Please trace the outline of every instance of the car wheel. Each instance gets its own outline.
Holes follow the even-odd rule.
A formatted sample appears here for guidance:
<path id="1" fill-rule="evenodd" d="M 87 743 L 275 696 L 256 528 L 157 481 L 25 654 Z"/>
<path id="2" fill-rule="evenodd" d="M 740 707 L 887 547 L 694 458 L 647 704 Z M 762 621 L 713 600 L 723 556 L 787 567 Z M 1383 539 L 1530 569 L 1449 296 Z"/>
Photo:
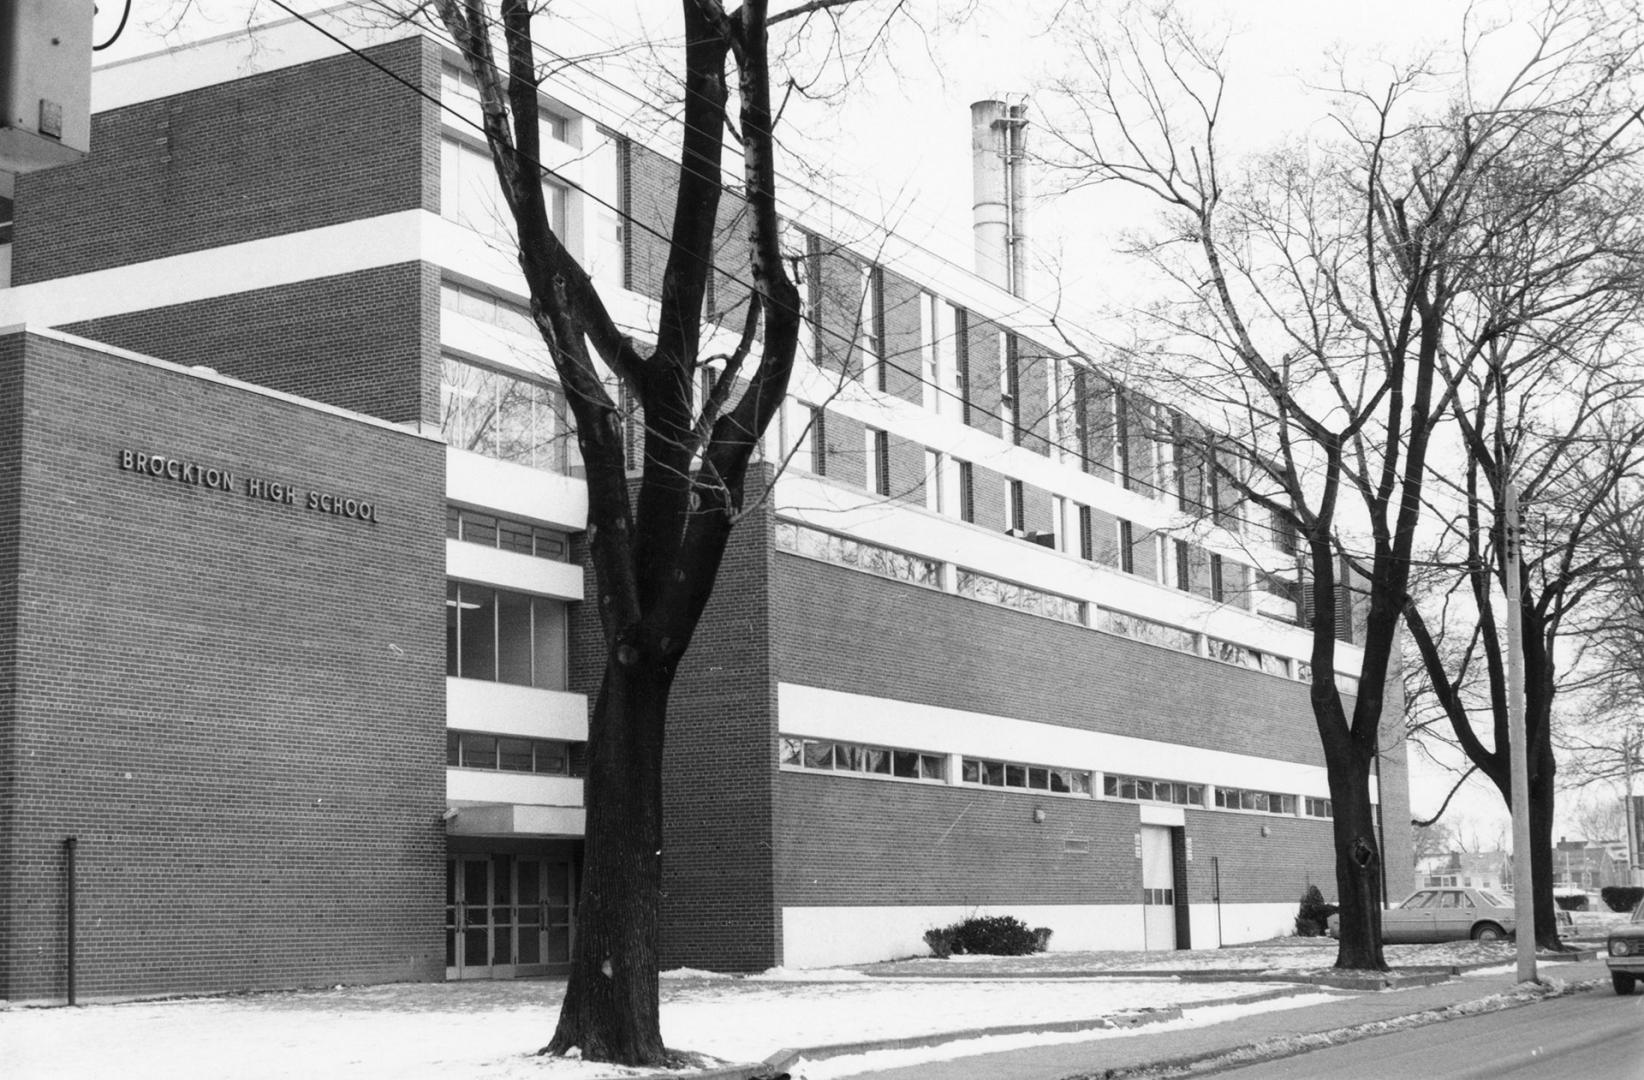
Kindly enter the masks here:
<path id="1" fill-rule="evenodd" d="M 1635 985 L 1635 976 L 1631 974 L 1622 972 L 1611 972 L 1614 989 L 1617 995 L 1626 996 L 1633 993 Z"/>
<path id="2" fill-rule="evenodd" d="M 1503 928 L 1494 923 L 1486 922 L 1476 925 L 1473 929 L 1471 935 L 1472 940 L 1482 942 L 1499 942 L 1505 940 L 1507 936 Z"/>

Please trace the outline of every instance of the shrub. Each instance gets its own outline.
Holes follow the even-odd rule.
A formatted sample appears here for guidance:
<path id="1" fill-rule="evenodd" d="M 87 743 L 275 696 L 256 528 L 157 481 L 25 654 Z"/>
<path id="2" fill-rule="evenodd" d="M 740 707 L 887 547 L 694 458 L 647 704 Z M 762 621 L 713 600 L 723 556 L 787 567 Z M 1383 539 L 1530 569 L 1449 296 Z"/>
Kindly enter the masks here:
<path id="1" fill-rule="evenodd" d="M 1555 894 L 1554 899 L 1558 908 L 1567 911 L 1585 911 L 1589 909 L 1589 899 L 1586 893 L 1580 892 L 1573 892 L 1562 894 Z"/>
<path id="2" fill-rule="evenodd" d="M 1049 927 L 1030 928 L 1019 919 L 1009 916 L 973 916 L 944 928 L 933 928 L 925 932 L 924 939 L 936 958 L 946 958 L 954 953 L 965 954 L 1014 956 L 1044 951 L 1052 932 Z"/>
<path id="3" fill-rule="evenodd" d="M 1604 886 L 1600 891 L 1601 898 L 1612 912 L 1631 912 L 1644 897 L 1644 886 Z"/>
<path id="4" fill-rule="evenodd" d="M 954 952 L 954 926 L 944 928 L 931 928 L 924 932 L 923 938 L 934 958 L 946 959 Z"/>
<path id="5" fill-rule="evenodd" d="M 1326 903 L 1320 890 L 1316 885 L 1309 885 L 1303 893 L 1295 920 L 1295 931 L 1298 936 L 1310 937 L 1323 935 L 1326 931 L 1328 918 L 1339 910 L 1337 905 Z"/>

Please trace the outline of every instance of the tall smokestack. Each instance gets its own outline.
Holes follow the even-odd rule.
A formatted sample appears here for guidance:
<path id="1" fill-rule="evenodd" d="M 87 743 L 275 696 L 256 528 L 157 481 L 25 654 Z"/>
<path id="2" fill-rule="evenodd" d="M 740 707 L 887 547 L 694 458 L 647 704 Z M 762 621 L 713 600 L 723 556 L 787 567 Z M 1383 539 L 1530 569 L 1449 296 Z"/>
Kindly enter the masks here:
<path id="1" fill-rule="evenodd" d="M 1008 101 L 988 98 L 971 105 L 974 201 L 973 216 L 976 273 L 1017 296 L 1026 295 L 1026 265 L 1025 212 L 1027 189 L 1025 167 L 1027 100 Z"/>

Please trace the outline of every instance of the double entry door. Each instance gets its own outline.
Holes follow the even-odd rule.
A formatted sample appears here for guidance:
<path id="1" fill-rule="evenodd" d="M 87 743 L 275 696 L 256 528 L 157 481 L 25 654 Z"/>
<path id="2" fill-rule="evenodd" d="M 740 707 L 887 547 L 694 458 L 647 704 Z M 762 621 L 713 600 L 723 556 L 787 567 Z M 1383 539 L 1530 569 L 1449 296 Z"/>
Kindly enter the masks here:
<path id="1" fill-rule="evenodd" d="M 573 866 L 568 860 L 497 853 L 450 854 L 447 861 L 446 932 L 447 978 L 504 978 L 547 973 L 569 962 L 573 924 Z"/>

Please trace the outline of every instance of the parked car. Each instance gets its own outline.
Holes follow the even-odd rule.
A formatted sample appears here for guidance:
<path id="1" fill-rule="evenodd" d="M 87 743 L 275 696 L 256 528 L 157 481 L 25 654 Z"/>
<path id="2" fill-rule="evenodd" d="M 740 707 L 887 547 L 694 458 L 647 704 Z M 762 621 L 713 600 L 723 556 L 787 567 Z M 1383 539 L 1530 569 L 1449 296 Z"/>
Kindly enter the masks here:
<path id="1" fill-rule="evenodd" d="M 1439 942 L 1456 940 L 1501 941 L 1511 936 L 1516 928 L 1516 915 L 1513 903 L 1488 890 L 1469 888 L 1430 888 L 1416 891 L 1397 906 L 1382 912 L 1382 938 L 1385 943 Z M 1339 936 L 1339 915 L 1331 915 L 1327 929 L 1331 936 Z M 1562 921 L 1568 921 L 1568 913 L 1561 911 Z"/>
<path id="2" fill-rule="evenodd" d="M 1629 923 L 1611 929 L 1608 938 L 1609 957 L 1607 961 L 1615 991 L 1619 995 L 1630 995 L 1633 991 L 1637 980 L 1644 979 L 1644 900 L 1634 907 Z"/>

